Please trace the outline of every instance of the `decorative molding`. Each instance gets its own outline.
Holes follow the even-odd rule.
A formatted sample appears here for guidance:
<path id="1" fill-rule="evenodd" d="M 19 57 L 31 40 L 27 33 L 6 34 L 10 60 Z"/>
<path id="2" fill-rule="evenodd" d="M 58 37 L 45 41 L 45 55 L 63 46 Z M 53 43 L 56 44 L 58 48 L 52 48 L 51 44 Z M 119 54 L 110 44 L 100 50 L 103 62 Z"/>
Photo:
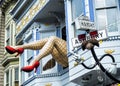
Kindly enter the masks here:
<path id="1" fill-rule="evenodd" d="M 107 39 L 102 41 L 109 41 L 120 40 L 120 35 L 116 36 L 111 36 Z"/>
<path id="2" fill-rule="evenodd" d="M 41 78 L 54 77 L 62 76 L 63 75 L 69 71 L 69 68 L 67 68 L 57 73 L 46 74 L 36 75 L 30 78 L 21 85 L 24 86 L 29 83 L 35 79 Z"/>
<path id="3" fill-rule="evenodd" d="M 108 54 L 111 54 L 116 51 L 113 49 L 108 49 L 103 51 Z"/>
<path id="4" fill-rule="evenodd" d="M 16 29 L 17 27 L 17 31 L 23 30 L 22 29 L 26 24 L 29 24 L 27 23 L 31 21 L 30 20 L 39 12 L 39 8 L 40 9 L 46 4 L 47 0 L 40 0 L 38 4 L 33 5 L 29 10 L 27 14 L 26 12 L 26 14 L 17 25 Z M 34 11 L 34 9 L 35 9 L 35 10 Z"/>
<path id="5" fill-rule="evenodd" d="M 50 83 L 46 83 L 45 86 L 52 86 L 52 84 Z"/>

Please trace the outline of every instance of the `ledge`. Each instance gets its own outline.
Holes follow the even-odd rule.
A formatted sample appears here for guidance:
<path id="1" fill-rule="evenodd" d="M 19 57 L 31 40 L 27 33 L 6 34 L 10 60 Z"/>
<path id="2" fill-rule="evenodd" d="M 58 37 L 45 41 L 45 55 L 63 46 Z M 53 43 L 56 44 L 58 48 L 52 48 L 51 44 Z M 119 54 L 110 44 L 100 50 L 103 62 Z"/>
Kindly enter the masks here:
<path id="1" fill-rule="evenodd" d="M 16 55 L 8 55 L 4 56 L 4 58 L 1 63 L 3 67 L 4 67 L 10 63 L 11 62 L 15 61 L 19 61 L 19 58 L 17 57 L 14 56 Z"/>
<path id="2" fill-rule="evenodd" d="M 57 73 L 45 74 L 35 75 L 27 80 L 28 81 L 26 81 L 20 86 L 24 86 L 29 83 L 35 79 L 42 78 L 55 77 L 61 76 L 68 72 L 69 70 L 69 68 L 68 68 L 64 69 L 64 70 Z"/>

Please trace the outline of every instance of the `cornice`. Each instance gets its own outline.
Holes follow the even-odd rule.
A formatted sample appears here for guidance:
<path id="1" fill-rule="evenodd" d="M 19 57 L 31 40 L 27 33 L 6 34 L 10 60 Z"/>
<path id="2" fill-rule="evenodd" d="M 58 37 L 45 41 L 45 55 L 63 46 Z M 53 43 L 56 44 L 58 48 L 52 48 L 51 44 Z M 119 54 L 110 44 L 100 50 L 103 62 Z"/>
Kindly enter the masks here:
<path id="1" fill-rule="evenodd" d="M 13 18 L 17 23 L 19 19 L 20 20 L 26 13 L 26 10 L 30 9 L 30 7 L 37 1 L 35 0 L 19 0 L 19 1 L 15 6 L 10 13 L 11 13 L 12 16 L 13 14 Z"/>
<path id="2" fill-rule="evenodd" d="M 17 57 L 14 56 L 16 55 L 6 55 L 2 61 L 1 63 L 3 67 L 4 65 L 4 67 L 8 65 L 10 62 L 19 61 L 19 58 Z"/>

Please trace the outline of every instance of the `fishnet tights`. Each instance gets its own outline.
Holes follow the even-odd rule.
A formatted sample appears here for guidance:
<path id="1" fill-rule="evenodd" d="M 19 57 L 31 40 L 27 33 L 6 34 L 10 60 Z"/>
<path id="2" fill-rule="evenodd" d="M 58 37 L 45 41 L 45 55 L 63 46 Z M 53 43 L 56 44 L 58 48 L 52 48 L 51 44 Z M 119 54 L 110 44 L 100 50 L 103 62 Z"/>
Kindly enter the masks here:
<path id="1" fill-rule="evenodd" d="M 35 62 L 40 60 L 44 57 L 50 54 L 52 54 L 53 58 L 60 64 L 65 67 L 69 66 L 68 65 L 67 52 L 66 40 L 65 42 L 64 40 L 54 36 L 49 37 L 51 38 L 46 38 L 38 41 L 26 44 L 17 46 L 14 47 L 17 48 L 21 48 L 28 49 L 37 50 L 41 49 L 40 53 L 39 53 L 31 63 L 31 65 L 35 63 Z"/>

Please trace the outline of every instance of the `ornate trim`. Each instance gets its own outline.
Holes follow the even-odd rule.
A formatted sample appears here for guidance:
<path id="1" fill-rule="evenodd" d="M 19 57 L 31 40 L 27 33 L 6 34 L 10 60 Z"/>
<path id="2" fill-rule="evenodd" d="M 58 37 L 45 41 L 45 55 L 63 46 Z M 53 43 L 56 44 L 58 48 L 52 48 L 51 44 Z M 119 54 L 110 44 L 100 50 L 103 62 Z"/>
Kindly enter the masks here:
<path id="1" fill-rule="evenodd" d="M 54 77 L 62 76 L 63 75 L 69 71 L 69 68 L 68 68 L 64 69 L 64 70 L 57 73 L 45 74 L 38 75 L 34 75 L 34 76 L 30 78 L 21 85 L 22 86 L 24 86 L 29 83 L 35 79 L 41 78 Z"/>

